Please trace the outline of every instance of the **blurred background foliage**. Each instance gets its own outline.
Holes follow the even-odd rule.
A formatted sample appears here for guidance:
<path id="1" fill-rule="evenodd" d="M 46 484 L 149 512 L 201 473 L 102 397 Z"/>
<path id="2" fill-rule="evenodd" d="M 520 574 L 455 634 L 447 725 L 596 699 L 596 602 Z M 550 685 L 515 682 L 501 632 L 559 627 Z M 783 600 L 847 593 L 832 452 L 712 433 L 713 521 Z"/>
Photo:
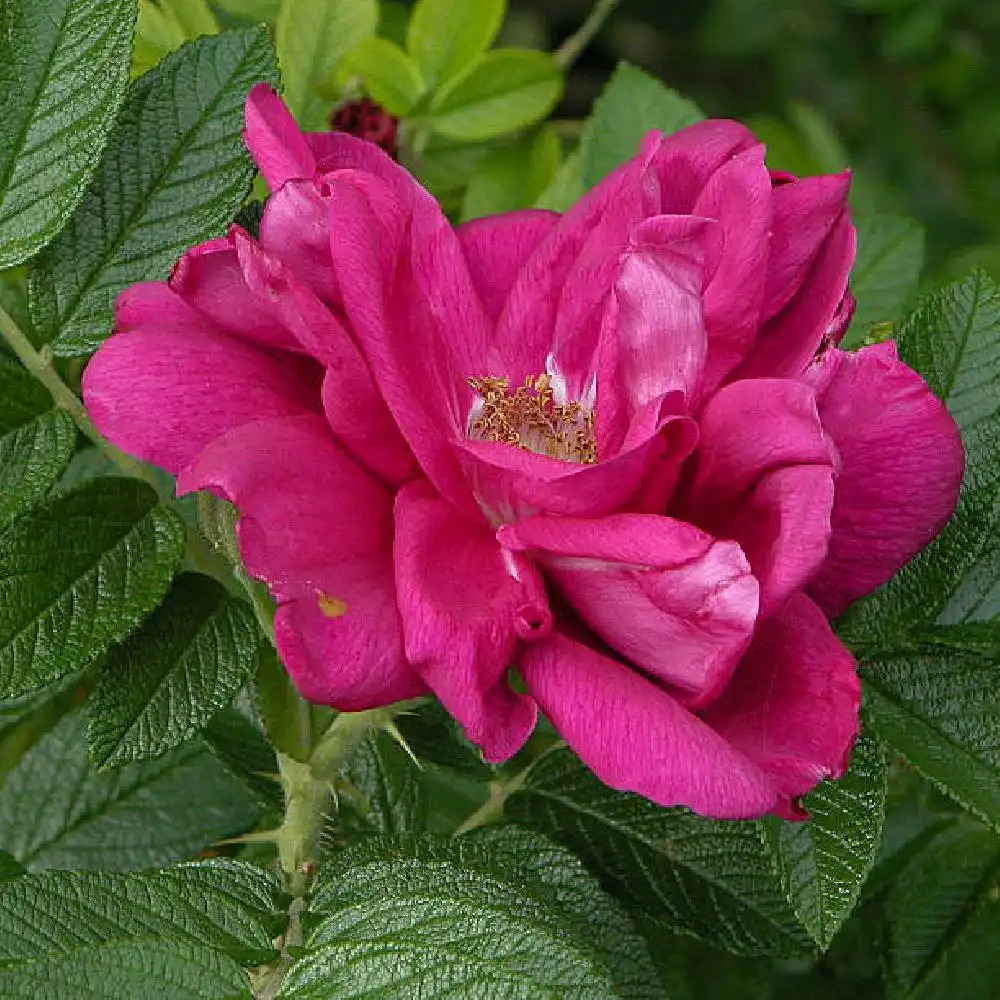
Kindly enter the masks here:
<path id="1" fill-rule="evenodd" d="M 624 0 L 572 71 L 559 116 L 583 118 L 618 60 L 627 59 L 698 103 L 709 116 L 738 118 L 751 124 L 768 144 L 772 166 L 805 174 L 854 167 L 856 205 L 862 211 L 902 213 L 921 221 L 927 233 L 925 282 L 960 275 L 977 263 L 1000 278 L 1000 3 L 992 0 L 643 0 Z M 505 31 L 518 44 L 552 47 L 574 30 L 591 7 L 590 0 L 514 0 Z"/>

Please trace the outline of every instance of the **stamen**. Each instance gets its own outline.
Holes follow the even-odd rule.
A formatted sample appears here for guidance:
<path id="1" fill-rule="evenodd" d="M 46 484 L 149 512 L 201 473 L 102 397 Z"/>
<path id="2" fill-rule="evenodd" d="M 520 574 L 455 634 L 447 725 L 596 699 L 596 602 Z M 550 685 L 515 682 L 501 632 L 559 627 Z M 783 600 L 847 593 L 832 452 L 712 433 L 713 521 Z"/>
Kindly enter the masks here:
<path id="1" fill-rule="evenodd" d="M 470 430 L 479 439 L 507 444 L 562 460 L 584 464 L 594 464 L 598 461 L 593 412 L 585 409 L 578 401 L 555 402 L 550 375 L 528 376 L 523 385 L 511 393 L 508 378 L 495 377 L 469 378 L 468 383 L 482 398 L 481 412 L 472 423 Z"/>

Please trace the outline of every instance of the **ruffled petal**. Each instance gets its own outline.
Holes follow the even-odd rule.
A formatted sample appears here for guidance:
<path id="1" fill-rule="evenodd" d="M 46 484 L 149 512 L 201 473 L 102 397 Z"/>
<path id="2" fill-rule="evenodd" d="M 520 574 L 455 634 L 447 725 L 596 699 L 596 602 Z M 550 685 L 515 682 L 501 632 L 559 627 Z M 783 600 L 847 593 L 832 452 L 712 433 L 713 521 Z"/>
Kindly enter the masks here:
<path id="1" fill-rule="evenodd" d="M 822 779 L 840 777 L 847 768 L 850 752 L 859 730 L 861 687 L 853 657 L 833 633 L 821 610 L 804 595 L 796 595 L 775 615 L 760 624 L 752 644 L 720 699 L 702 717 L 729 743 L 769 775 L 786 803 L 781 812 L 793 816 L 796 811 L 794 800 L 808 792 Z"/>
<path id="2" fill-rule="evenodd" d="M 703 815 L 721 819 L 757 818 L 773 809 L 779 799 L 768 777 L 750 760 L 658 686 L 621 663 L 557 633 L 546 640 L 523 648 L 518 664 L 535 700 L 565 740 L 602 781 L 613 788 L 637 793 L 665 806 L 685 805 Z"/>
<path id="3" fill-rule="evenodd" d="M 244 139 L 254 159 L 272 190 L 277 190 L 288 180 L 312 177 L 316 169 L 316 162 L 304 136 L 284 102 L 267 83 L 258 83 L 249 93 L 245 110 L 246 125 Z"/>
<path id="4" fill-rule="evenodd" d="M 267 582 L 278 601 L 275 629 L 279 653 L 305 698 L 351 711 L 380 706 L 425 692 L 425 688 L 405 660 L 399 614 L 396 608 L 392 555 L 392 494 L 352 461 L 337 445 L 322 417 L 311 416 L 280 420 L 264 420 L 240 427 L 213 442 L 178 479 L 179 494 L 207 488 L 236 504 L 241 516 L 237 528 L 243 562 L 252 575 Z"/>
<path id="5" fill-rule="evenodd" d="M 534 728 L 537 710 L 531 698 L 512 691 L 507 676 L 519 638 L 543 634 L 552 625 L 542 582 L 529 563 L 505 561 L 503 553 L 489 529 L 466 520 L 422 481 L 406 485 L 397 496 L 395 554 L 398 599 L 403 621 L 406 654 L 413 667 L 465 729 L 469 739 L 481 747 L 487 760 L 502 762 L 518 751 Z"/>
<path id="6" fill-rule="evenodd" d="M 849 354 L 832 348 L 810 370 L 806 378 L 816 387 L 822 424 L 840 452 L 841 472 L 837 481 L 828 558 L 809 593 L 831 617 L 842 613 L 849 604 L 879 587 L 938 534 L 956 506 L 965 463 L 959 430 L 952 417 L 918 374 L 898 360 L 894 343 L 884 343 Z"/>
<path id="7" fill-rule="evenodd" d="M 497 537 L 507 548 L 532 554 L 587 625 L 623 657 L 674 689 L 687 706 L 707 704 L 719 694 L 753 635 L 758 606 L 758 585 L 742 552 L 736 543 L 717 540 L 690 524 L 659 516 L 623 514 L 599 519 L 532 517 L 501 528 Z"/>
<path id="8" fill-rule="evenodd" d="M 560 219 L 557 213 L 534 209 L 528 209 L 473 220 L 458 227 L 457 233 L 473 282 L 490 322 L 495 323 L 499 317 L 521 267 Z"/>
<path id="9" fill-rule="evenodd" d="M 320 411 L 319 387 L 322 370 L 311 362 L 287 353 L 281 357 L 201 325 L 189 330 L 174 324 L 173 318 L 162 331 L 151 316 L 149 324 L 113 336 L 101 348 L 88 365 L 83 378 L 83 398 L 97 428 L 123 451 L 177 474 L 211 441 L 235 427 L 258 420 Z"/>

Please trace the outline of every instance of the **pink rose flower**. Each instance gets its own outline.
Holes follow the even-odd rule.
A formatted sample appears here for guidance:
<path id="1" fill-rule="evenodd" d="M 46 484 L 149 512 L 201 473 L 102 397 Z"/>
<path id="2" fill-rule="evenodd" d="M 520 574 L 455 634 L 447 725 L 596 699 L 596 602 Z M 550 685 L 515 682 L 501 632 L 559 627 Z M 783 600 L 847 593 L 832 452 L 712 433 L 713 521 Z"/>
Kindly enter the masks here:
<path id="1" fill-rule="evenodd" d="M 939 531 L 955 506 L 963 465 L 959 434 L 947 411 L 888 343 L 847 354 L 832 346 L 850 318 L 847 282 L 856 240 L 846 205 L 848 175 L 799 179 L 769 175 L 760 143 L 736 122 L 707 121 L 669 137 L 651 133 L 640 152 L 565 215 L 525 210 L 452 228 L 431 196 L 377 147 L 341 133 L 303 135 L 273 91 L 259 85 L 247 101 L 247 142 L 272 189 L 257 241 L 239 228 L 184 255 L 169 281 L 136 285 L 118 299 L 116 331 L 85 371 L 84 395 L 96 424 L 118 446 L 177 475 L 180 494 L 207 488 L 237 505 L 242 559 L 277 598 L 276 636 L 282 658 L 305 697 L 349 711 L 434 692 L 491 761 L 505 761 L 524 744 L 541 709 L 584 761 L 609 785 L 715 817 L 802 816 L 797 800 L 823 778 L 843 774 L 858 727 L 860 688 L 853 657 L 832 632 L 828 619 L 883 583 Z"/>

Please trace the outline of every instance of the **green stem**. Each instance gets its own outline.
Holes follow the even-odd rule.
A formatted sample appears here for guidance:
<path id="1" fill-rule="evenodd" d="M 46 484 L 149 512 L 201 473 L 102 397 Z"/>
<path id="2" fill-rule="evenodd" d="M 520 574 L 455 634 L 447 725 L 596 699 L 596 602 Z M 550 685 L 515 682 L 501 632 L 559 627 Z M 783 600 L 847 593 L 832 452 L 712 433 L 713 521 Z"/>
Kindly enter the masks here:
<path id="1" fill-rule="evenodd" d="M 476 828 L 490 824 L 502 818 L 505 804 L 508 798 L 524 786 L 533 768 L 550 753 L 567 745 L 561 740 L 557 740 L 542 751 L 520 771 L 505 781 L 493 781 L 490 786 L 490 796 L 486 802 L 467 817 L 454 832 L 453 836 L 460 836 Z"/>
<path id="2" fill-rule="evenodd" d="M 566 40 L 554 54 L 556 61 L 564 71 L 569 69 L 586 49 L 597 35 L 607 19 L 618 6 L 622 0 L 597 0 L 589 15 L 577 31 Z"/>

